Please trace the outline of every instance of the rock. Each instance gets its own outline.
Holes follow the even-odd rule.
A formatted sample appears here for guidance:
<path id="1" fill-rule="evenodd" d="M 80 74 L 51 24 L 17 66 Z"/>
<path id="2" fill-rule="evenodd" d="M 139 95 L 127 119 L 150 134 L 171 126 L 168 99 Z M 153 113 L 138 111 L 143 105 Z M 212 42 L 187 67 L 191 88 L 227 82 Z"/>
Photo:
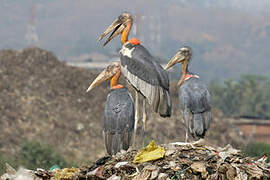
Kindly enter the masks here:
<path id="1" fill-rule="evenodd" d="M 118 176 L 114 174 L 115 175 L 113 175 L 106 180 L 121 180 L 121 176 Z"/>
<path id="2" fill-rule="evenodd" d="M 113 167 L 118 168 L 127 164 L 129 163 L 126 161 L 122 162 L 119 162 Z"/>
<path id="3" fill-rule="evenodd" d="M 16 174 L 16 170 L 7 163 L 6 164 L 6 173 L 11 175 L 15 175 Z"/>
<path id="4" fill-rule="evenodd" d="M 35 179 L 34 176 L 33 172 L 30 170 L 25 169 L 20 167 L 18 171 L 16 173 L 14 179 L 17 180 L 33 180 Z"/>
<path id="5" fill-rule="evenodd" d="M 167 180 L 168 179 L 168 175 L 164 173 L 160 173 L 158 177 L 158 180 Z"/>

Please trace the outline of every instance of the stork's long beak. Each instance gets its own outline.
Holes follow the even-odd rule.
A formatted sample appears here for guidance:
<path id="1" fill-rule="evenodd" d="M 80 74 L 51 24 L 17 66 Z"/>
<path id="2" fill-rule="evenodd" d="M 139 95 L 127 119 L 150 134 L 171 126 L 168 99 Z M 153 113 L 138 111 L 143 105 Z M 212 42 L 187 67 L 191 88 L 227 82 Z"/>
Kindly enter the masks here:
<path id="1" fill-rule="evenodd" d="M 165 68 L 165 70 L 167 70 L 177 63 L 183 62 L 186 58 L 183 54 L 180 53 L 182 52 L 179 52 L 172 58 L 171 59 L 168 63 Z"/>
<path id="2" fill-rule="evenodd" d="M 102 34 L 98 39 L 98 41 L 102 40 L 104 37 L 112 31 L 113 31 L 109 37 L 108 37 L 106 41 L 103 45 L 104 46 L 112 39 L 117 35 L 121 33 L 124 29 L 125 27 L 123 23 L 119 20 L 119 18 L 115 20 Z"/>
<path id="3" fill-rule="evenodd" d="M 115 61 L 117 62 L 113 62 L 104 69 L 96 78 L 89 87 L 86 91 L 87 92 L 91 91 L 91 90 L 99 85 L 103 82 L 107 80 L 110 80 L 117 72 L 121 71 L 121 66 L 119 61 Z"/>
<path id="4" fill-rule="evenodd" d="M 115 73 L 111 73 L 113 72 L 107 70 L 107 68 L 103 70 L 96 78 L 88 88 L 86 91 L 87 92 L 91 91 L 91 90 L 99 85 L 103 82 L 110 79 L 114 74 Z"/>

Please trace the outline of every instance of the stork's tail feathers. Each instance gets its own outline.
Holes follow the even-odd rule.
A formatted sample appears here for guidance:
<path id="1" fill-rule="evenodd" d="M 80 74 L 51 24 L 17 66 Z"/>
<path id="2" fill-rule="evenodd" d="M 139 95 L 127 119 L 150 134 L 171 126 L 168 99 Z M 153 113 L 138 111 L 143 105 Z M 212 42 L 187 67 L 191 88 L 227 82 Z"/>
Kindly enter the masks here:
<path id="1" fill-rule="evenodd" d="M 128 150 L 129 146 L 131 145 L 131 141 L 133 133 L 133 132 L 114 133 L 112 133 L 103 131 L 103 135 L 105 143 L 105 146 L 108 154 L 111 155 L 115 155 L 118 151 L 119 153 L 122 149 L 124 150 Z"/>
<path id="2" fill-rule="evenodd" d="M 193 125 L 194 125 L 193 132 L 196 137 L 204 138 L 206 131 L 206 129 L 204 127 L 204 121 L 203 117 L 204 118 L 202 113 L 196 113 L 195 115 L 194 113 L 193 122 L 194 120 Z"/>
<path id="3" fill-rule="evenodd" d="M 163 89 L 161 94 L 160 95 L 159 111 L 159 115 L 162 117 L 170 117 L 171 115 L 171 100 L 170 96 L 169 91 L 168 91 L 164 89 Z"/>

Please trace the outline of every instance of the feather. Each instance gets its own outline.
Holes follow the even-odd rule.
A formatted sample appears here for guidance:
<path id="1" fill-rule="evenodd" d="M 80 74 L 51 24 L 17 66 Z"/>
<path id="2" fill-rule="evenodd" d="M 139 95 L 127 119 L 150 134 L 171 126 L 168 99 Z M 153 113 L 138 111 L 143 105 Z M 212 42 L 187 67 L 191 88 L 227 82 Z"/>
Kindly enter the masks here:
<path id="1" fill-rule="evenodd" d="M 121 69 L 122 73 L 131 85 L 145 97 L 152 108 L 154 112 L 159 113 L 163 117 L 170 117 L 171 113 L 171 101 L 169 91 L 169 80 L 167 72 L 156 62 L 154 57 L 141 45 L 133 45 L 129 43 L 125 43 L 120 51 L 121 57 Z"/>
<path id="2" fill-rule="evenodd" d="M 112 133 L 108 131 L 103 131 L 103 136 L 105 144 L 106 149 L 108 154 L 110 155 L 114 155 L 122 150 L 128 150 L 128 149 L 131 144 L 132 137 L 133 133 L 133 131 L 131 132 L 113 133 Z"/>
<path id="3" fill-rule="evenodd" d="M 211 111 L 210 98 L 210 94 L 206 86 L 202 83 L 200 79 L 196 78 L 189 78 L 191 79 L 187 79 L 179 89 L 179 93 L 180 109 L 182 113 L 183 118 L 189 132 L 192 136 L 197 137 L 203 138 L 204 137 L 206 132 L 209 128 L 211 120 Z"/>
<path id="4" fill-rule="evenodd" d="M 103 135 L 107 152 L 111 155 L 115 154 L 122 149 L 127 150 L 131 143 L 131 139 L 134 129 L 134 108 L 133 101 L 127 89 L 128 88 L 121 88 L 119 89 L 112 89 L 109 94 L 108 94 L 104 113 L 103 126 Z"/>
<path id="5" fill-rule="evenodd" d="M 137 91 L 141 92 L 148 101 L 148 102 L 151 106 L 154 112 L 158 113 L 163 117 L 169 117 L 171 114 L 171 101 L 169 91 L 159 86 L 150 84 L 141 79 L 133 74 L 127 70 L 127 68 L 122 66 L 121 68 L 122 72 L 128 81 Z"/>

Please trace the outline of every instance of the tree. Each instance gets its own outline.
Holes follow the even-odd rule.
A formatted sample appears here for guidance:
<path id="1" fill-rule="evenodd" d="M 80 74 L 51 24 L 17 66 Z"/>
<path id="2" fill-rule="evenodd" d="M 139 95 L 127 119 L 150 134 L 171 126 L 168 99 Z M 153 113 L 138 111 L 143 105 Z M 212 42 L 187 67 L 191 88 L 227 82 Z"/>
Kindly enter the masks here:
<path id="1" fill-rule="evenodd" d="M 212 96 L 212 102 L 213 106 L 222 110 L 226 115 L 233 116 L 248 116 L 264 118 L 270 118 L 270 81 L 266 78 L 262 76 L 252 75 L 242 75 L 239 81 L 226 80 L 225 82 L 221 84 L 216 82 L 211 82 L 209 86 L 210 91 Z"/>

